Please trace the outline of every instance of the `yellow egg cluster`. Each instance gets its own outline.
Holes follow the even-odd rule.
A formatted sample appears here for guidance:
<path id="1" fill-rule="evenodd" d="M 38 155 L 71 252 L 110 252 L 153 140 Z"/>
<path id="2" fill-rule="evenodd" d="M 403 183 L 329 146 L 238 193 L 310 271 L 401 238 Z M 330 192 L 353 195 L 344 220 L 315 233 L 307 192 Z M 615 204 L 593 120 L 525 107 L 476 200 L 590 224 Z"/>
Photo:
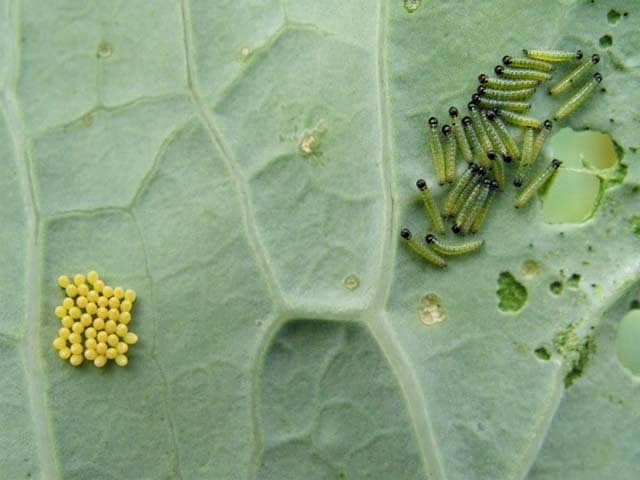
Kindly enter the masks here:
<path id="1" fill-rule="evenodd" d="M 55 315 L 61 319 L 62 326 L 58 331 L 58 335 L 52 343 L 62 359 L 77 367 L 86 359 L 93 362 L 96 367 L 104 367 L 109 360 L 114 360 L 117 365 L 123 367 L 128 364 L 127 353 L 130 345 L 137 343 L 138 336 L 127 328 L 131 320 L 131 311 L 137 295 L 134 290 L 108 286 L 99 277 L 98 272 L 90 271 L 86 277 L 78 272 L 72 279 L 63 275 L 58 278 L 58 285 L 65 290 L 66 296 L 62 303 L 55 308 Z"/>

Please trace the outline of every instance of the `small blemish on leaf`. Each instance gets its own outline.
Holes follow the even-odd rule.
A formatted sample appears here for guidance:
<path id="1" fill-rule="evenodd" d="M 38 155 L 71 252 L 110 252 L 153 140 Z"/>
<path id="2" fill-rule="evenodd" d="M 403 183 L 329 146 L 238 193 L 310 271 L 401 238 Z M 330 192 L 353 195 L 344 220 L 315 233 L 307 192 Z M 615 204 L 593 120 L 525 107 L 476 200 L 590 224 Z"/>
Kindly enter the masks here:
<path id="1" fill-rule="evenodd" d="M 525 278 L 530 280 L 535 278 L 539 275 L 541 270 L 539 264 L 535 261 L 530 259 L 524 261 L 522 265 L 522 272 Z"/>
<path id="2" fill-rule="evenodd" d="M 313 154 L 318 147 L 319 146 L 319 142 L 315 135 L 308 134 L 310 135 L 305 135 L 302 139 L 300 143 L 299 148 L 302 154 L 306 156 Z"/>
<path id="3" fill-rule="evenodd" d="M 418 310 L 418 315 L 421 321 L 426 325 L 432 325 L 443 322 L 447 319 L 446 311 L 443 305 L 441 298 L 437 295 L 433 293 L 429 293 L 421 298 Z"/>
<path id="4" fill-rule="evenodd" d="M 525 353 L 529 352 L 529 348 L 526 344 L 518 342 L 514 342 L 513 345 L 514 350 L 519 353 Z"/>
<path id="5" fill-rule="evenodd" d="M 89 113 L 87 113 L 81 117 L 81 122 L 83 126 L 88 127 L 92 126 L 94 122 L 94 118 L 93 114 Z"/>
<path id="6" fill-rule="evenodd" d="M 245 46 L 240 49 L 239 56 L 240 61 L 246 62 L 253 54 L 253 50 L 250 48 Z"/>
<path id="7" fill-rule="evenodd" d="M 421 4 L 421 0 L 404 0 L 404 6 L 405 10 L 409 13 L 413 13 L 418 10 Z"/>
<path id="8" fill-rule="evenodd" d="M 498 278 L 498 291 L 497 289 L 498 305 L 499 309 L 504 312 L 516 312 L 522 309 L 528 297 L 527 289 L 509 272 L 501 272 Z"/>
<path id="9" fill-rule="evenodd" d="M 346 288 L 352 291 L 357 289 L 360 285 L 360 281 L 358 276 L 354 274 L 351 274 L 344 279 L 344 284 Z"/>
<path id="10" fill-rule="evenodd" d="M 97 58 L 102 58 L 100 59 L 108 58 L 112 55 L 113 51 L 113 48 L 111 44 L 105 41 L 102 41 L 98 46 L 96 54 Z"/>

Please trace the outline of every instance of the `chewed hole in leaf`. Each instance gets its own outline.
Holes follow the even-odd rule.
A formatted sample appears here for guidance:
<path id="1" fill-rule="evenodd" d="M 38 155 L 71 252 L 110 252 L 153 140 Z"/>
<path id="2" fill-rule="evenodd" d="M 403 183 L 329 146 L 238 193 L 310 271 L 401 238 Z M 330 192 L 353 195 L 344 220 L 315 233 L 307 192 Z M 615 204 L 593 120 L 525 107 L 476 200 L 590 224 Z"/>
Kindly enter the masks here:
<path id="1" fill-rule="evenodd" d="M 619 325 L 616 340 L 616 352 L 619 363 L 635 375 L 640 375 L 640 310 L 633 309 L 624 316 Z"/>
<path id="2" fill-rule="evenodd" d="M 540 347 L 535 349 L 534 352 L 535 355 L 542 360 L 546 360 L 544 361 L 550 360 L 551 356 L 551 355 L 547 348 L 543 346 Z"/>
<path id="3" fill-rule="evenodd" d="M 556 295 L 560 295 L 562 293 L 564 286 L 562 282 L 560 281 L 555 281 L 551 283 L 549 287 L 551 292 Z"/>
<path id="4" fill-rule="evenodd" d="M 498 278 L 498 288 L 497 292 L 499 309 L 504 312 L 516 312 L 522 309 L 526 302 L 528 295 L 526 287 L 521 283 L 509 272 L 501 272 Z"/>
<path id="5" fill-rule="evenodd" d="M 564 128 L 549 141 L 549 148 L 553 156 L 564 163 L 543 198 L 543 218 L 546 223 L 554 224 L 561 223 L 582 223 L 593 217 L 604 189 L 608 184 L 618 183 L 623 177 L 625 171 L 620 162 L 619 153 L 610 135 L 595 131 L 583 131 L 577 132 L 569 128 Z"/>
<path id="6" fill-rule="evenodd" d="M 590 335 L 582 336 L 578 333 L 578 325 L 574 324 L 570 324 L 556 332 L 553 341 L 554 348 L 563 358 L 564 362 L 568 365 L 568 369 L 564 383 L 566 388 L 571 387 L 575 381 L 581 377 L 590 359 L 596 348 L 595 340 Z"/>
<path id="7" fill-rule="evenodd" d="M 612 45 L 613 43 L 613 38 L 611 35 L 607 34 L 605 35 L 604 35 L 599 39 L 599 43 L 601 47 L 608 47 Z"/>
<path id="8" fill-rule="evenodd" d="M 613 24 L 617 23 L 620 19 L 621 17 L 621 13 L 614 9 L 611 9 L 607 14 L 608 23 Z"/>

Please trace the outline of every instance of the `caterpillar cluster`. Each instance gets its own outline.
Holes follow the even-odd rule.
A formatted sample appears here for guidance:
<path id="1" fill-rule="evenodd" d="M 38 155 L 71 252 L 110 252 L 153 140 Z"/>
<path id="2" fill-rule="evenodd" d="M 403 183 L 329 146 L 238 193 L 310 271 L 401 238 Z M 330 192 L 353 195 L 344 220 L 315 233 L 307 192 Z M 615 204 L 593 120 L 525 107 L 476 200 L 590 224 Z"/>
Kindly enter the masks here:
<path id="1" fill-rule="evenodd" d="M 601 58 L 596 54 L 585 60 L 582 51 L 538 50 L 525 50 L 522 57 L 503 56 L 501 65 L 494 67 L 495 78 L 481 73 L 478 78 L 480 84 L 467 106 L 470 114 L 460 119 L 460 112 L 454 105 L 448 109 L 451 122 L 440 127 L 436 117 L 428 119 L 428 138 L 437 181 L 440 186 L 452 185 L 439 208 L 425 180 L 419 179 L 416 184 L 423 201 L 426 215 L 433 231 L 438 234 L 446 234 L 443 217 L 453 219 L 452 231 L 457 235 L 473 234 L 479 232 L 489 212 L 494 196 L 507 187 L 505 164 L 516 164 L 513 185 L 518 188 L 523 187 L 515 202 L 515 208 L 523 208 L 540 188 L 550 180 L 562 163 L 556 158 L 529 180 L 531 170 L 553 128 L 551 119 L 543 120 L 525 115 L 532 105 L 528 102 L 542 84 L 552 80 L 552 72 L 561 64 L 578 64 L 548 89 L 549 96 L 558 96 L 576 87 L 568 98 L 555 112 L 553 120 L 564 120 L 591 96 L 602 80 L 602 75 L 597 72 L 581 83 Z M 408 228 L 402 228 L 401 235 L 409 247 L 426 260 L 439 267 L 447 266 L 443 256 L 466 254 L 478 250 L 483 244 L 482 239 L 453 243 L 443 242 L 430 232 L 425 238 L 425 243 L 418 243 Z M 507 124 L 523 129 L 523 137 L 520 149 Z M 459 151 L 469 165 L 461 175 L 457 175 L 457 157 Z"/>

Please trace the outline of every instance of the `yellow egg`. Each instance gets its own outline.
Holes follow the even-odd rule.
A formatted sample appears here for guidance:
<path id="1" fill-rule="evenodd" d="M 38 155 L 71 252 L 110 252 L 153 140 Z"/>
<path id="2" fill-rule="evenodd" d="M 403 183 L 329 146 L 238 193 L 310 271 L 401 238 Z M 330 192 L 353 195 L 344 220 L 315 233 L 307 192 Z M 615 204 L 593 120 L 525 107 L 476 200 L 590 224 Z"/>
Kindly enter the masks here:
<path id="1" fill-rule="evenodd" d="M 73 356 L 74 355 L 78 355 L 83 353 L 84 349 L 82 345 L 78 343 L 75 343 L 71 345 L 70 350 Z"/>
<path id="2" fill-rule="evenodd" d="M 69 360 L 72 366 L 76 367 L 83 363 L 84 358 L 83 355 L 79 354 L 72 354 Z"/>
<path id="3" fill-rule="evenodd" d="M 92 302 L 91 302 L 89 303 L 88 303 L 85 309 L 88 314 L 92 315 L 96 314 L 98 308 L 96 304 Z"/>
<path id="4" fill-rule="evenodd" d="M 89 302 L 96 303 L 97 303 L 98 300 L 100 295 L 94 290 L 90 290 L 86 295 Z"/>
<path id="5" fill-rule="evenodd" d="M 125 292 L 124 298 L 132 303 L 134 303 L 136 299 L 136 294 L 135 290 L 129 289 Z"/>
<path id="6" fill-rule="evenodd" d="M 114 288 L 113 294 L 117 299 L 121 299 L 124 298 L 125 292 L 122 287 L 118 287 Z"/>
<path id="7" fill-rule="evenodd" d="M 92 325 L 93 318 L 90 314 L 86 313 L 84 313 L 83 315 L 82 313 L 80 320 L 81 322 L 84 327 L 88 327 Z"/>
<path id="8" fill-rule="evenodd" d="M 130 312 L 132 308 L 132 303 L 128 300 L 123 300 L 120 304 L 120 306 L 119 307 L 121 312 Z"/>
<path id="9" fill-rule="evenodd" d="M 69 297 L 66 297 L 63 301 L 62 306 L 67 310 L 71 308 L 75 305 L 75 303 L 73 299 Z"/>
<path id="10" fill-rule="evenodd" d="M 84 296 L 88 295 L 89 289 L 88 285 L 84 284 L 78 286 L 78 294 Z"/>
<path id="11" fill-rule="evenodd" d="M 59 351 L 59 357 L 64 360 L 68 359 L 71 355 L 71 353 L 70 349 L 65 347 L 60 350 Z"/>
<path id="12" fill-rule="evenodd" d="M 62 338 L 67 339 L 71 333 L 69 329 L 65 327 L 63 327 L 58 330 L 58 336 Z"/>
<path id="13" fill-rule="evenodd" d="M 70 278 L 65 275 L 61 275 L 63 276 L 59 276 L 57 281 L 59 286 L 62 288 L 66 288 L 70 283 Z"/>
<path id="14" fill-rule="evenodd" d="M 97 336 L 97 332 L 95 328 L 93 327 L 88 327 L 84 332 L 86 338 L 94 338 Z"/>
<path id="15" fill-rule="evenodd" d="M 123 367 L 127 365 L 128 364 L 128 360 L 127 356 L 123 354 L 120 354 L 115 357 L 115 361 L 118 366 Z"/>
<path id="16" fill-rule="evenodd" d="M 127 343 L 123 342 L 119 342 L 116 348 L 118 352 L 118 353 L 122 354 L 127 353 L 128 349 L 129 348 Z"/>
<path id="17" fill-rule="evenodd" d="M 108 333 L 104 331 L 99 331 L 101 332 L 98 332 L 96 337 L 97 341 L 102 343 L 106 343 L 107 339 L 109 334 Z"/>
<path id="18" fill-rule="evenodd" d="M 56 350 L 60 350 L 66 347 L 66 339 L 64 338 L 58 337 L 54 339 L 53 344 L 53 345 Z"/>
<path id="19" fill-rule="evenodd" d="M 93 285 L 99 280 L 99 276 L 97 272 L 95 271 L 89 271 L 86 278 L 89 283 Z"/>
<path id="20" fill-rule="evenodd" d="M 116 309 L 120 306 L 120 302 L 119 299 L 114 296 L 114 297 L 109 298 L 108 304 L 110 309 Z"/>
<path id="21" fill-rule="evenodd" d="M 107 344 L 112 347 L 118 346 L 119 340 L 118 336 L 114 334 L 110 334 L 107 339 Z"/>
<path id="22" fill-rule="evenodd" d="M 94 365 L 99 368 L 100 368 L 104 367 L 107 361 L 106 357 L 103 355 L 98 355 L 94 360 Z"/>
<path id="23" fill-rule="evenodd" d="M 126 324 L 121 323 L 117 325 L 116 330 L 116 334 L 121 337 L 124 337 L 128 331 L 128 328 Z"/>
<path id="24" fill-rule="evenodd" d="M 65 327 L 67 328 L 71 328 L 74 322 L 74 320 L 69 316 L 64 316 L 61 320 L 61 324 Z"/>
<path id="25" fill-rule="evenodd" d="M 88 302 L 87 297 L 81 295 L 81 294 L 77 297 L 76 298 L 76 304 L 78 307 L 83 309 L 87 306 Z"/>
<path id="26" fill-rule="evenodd" d="M 112 297 L 113 295 L 113 289 L 111 286 L 105 285 L 102 291 L 103 295 L 108 298 Z"/>
<path id="27" fill-rule="evenodd" d="M 91 349 L 95 350 L 97 343 L 95 338 L 88 338 L 85 342 L 85 348 L 87 349 Z"/>
<path id="28" fill-rule="evenodd" d="M 79 273 L 75 275 L 73 280 L 75 285 L 78 286 L 79 286 L 85 283 L 85 276 Z"/>
<path id="29" fill-rule="evenodd" d="M 72 334 L 71 332 L 68 338 L 71 343 L 81 343 L 82 341 L 82 337 L 80 334 L 73 332 Z"/>
<path id="30" fill-rule="evenodd" d="M 114 348 L 108 348 L 106 352 L 106 357 L 109 359 L 115 359 L 118 355 L 118 353 L 116 349 Z"/>
<path id="31" fill-rule="evenodd" d="M 107 317 L 108 315 L 108 311 L 107 309 L 103 307 L 99 307 L 96 312 L 97 317 L 103 319 Z"/>
<path id="32" fill-rule="evenodd" d="M 87 360 L 92 361 L 97 357 L 97 352 L 94 350 L 96 349 L 88 349 L 84 351 L 84 356 Z"/>
<path id="33" fill-rule="evenodd" d="M 108 333 L 110 334 L 115 333 L 117 326 L 116 322 L 112 320 L 109 320 L 105 322 L 105 325 L 104 330 Z"/>
<path id="34" fill-rule="evenodd" d="M 125 335 L 124 340 L 127 344 L 132 345 L 138 342 L 138 336 L 134 333 L 130 331 Z"/>
<path id="35" fill-rule="evenodd" d="M 102 292 L 105 285 L 103 281 L 102 280 L 98 280 L 94 283 L 93 284 L 94 290 L 99 293 Z"/>
<path id="36" fill-rule="evenodd" d="M 62 318 L 66 316 L 67 314 L 67 310 L 64 306 L 60 305 L 55 308 L 54 312 L 57 317 Z"/>
<path id="37" fill-rule="evenodd" d="M 81 334 L 83 333 L 85 329 L 84 325 L 80 322 L 75 322 L 73 326 L 72 325 L 72 330 L 74 333 Z"/>
<path id="38" fill-rule="evenodd" d="M 73 284 L 69 284 L 65 289 L 66 295 L 73 298 L 77 296 L 78 294 L 77 286 Z"/>
<path id="39" fill-rule="evenodd" d="M 120 313 L 118 309 L 114 308 L 111 308 L 108 313 L 108 315 L 109 319 L 113 321 L 117 321 L 119 318 Z"/>
<path id="40" fill-rule="evenodd" d="M 105 322 L 103 318 L 98 317 L 93 320 L 93 327 L 97 330 L 103 330 L 105 326 Z"/>
<path id="41" fill-rule="evenodd" d="M 127 324 L 131 321 L 131 314 L 128 312 L 121 312 L 119 315 L 119 322 L 126 325 Z"/>
<path id="42" fill-rule="evenodd" d="M 96 351 L 99 355 L 103 355 L 106 353 L 107 349 L 108 348 L 106 343 L 100 342 L 96 345 L 95 349 Z"/>
<path id="43" fill-rule="evenodd" d="M 105 308 L 108 306 L 108 299 L 105 297 L 104 296 L 100 296 L 98 299 L 97 303 L 98 307 Z"/>
<path id="44" fill-rule="evenodd" d="M 75 319 L 79 319 L 81 315 L 82 312 L 81 311 L 79 308 L 74 306 L 75 307 L 70 308 L 68 312 L 71 317 Z"/>

